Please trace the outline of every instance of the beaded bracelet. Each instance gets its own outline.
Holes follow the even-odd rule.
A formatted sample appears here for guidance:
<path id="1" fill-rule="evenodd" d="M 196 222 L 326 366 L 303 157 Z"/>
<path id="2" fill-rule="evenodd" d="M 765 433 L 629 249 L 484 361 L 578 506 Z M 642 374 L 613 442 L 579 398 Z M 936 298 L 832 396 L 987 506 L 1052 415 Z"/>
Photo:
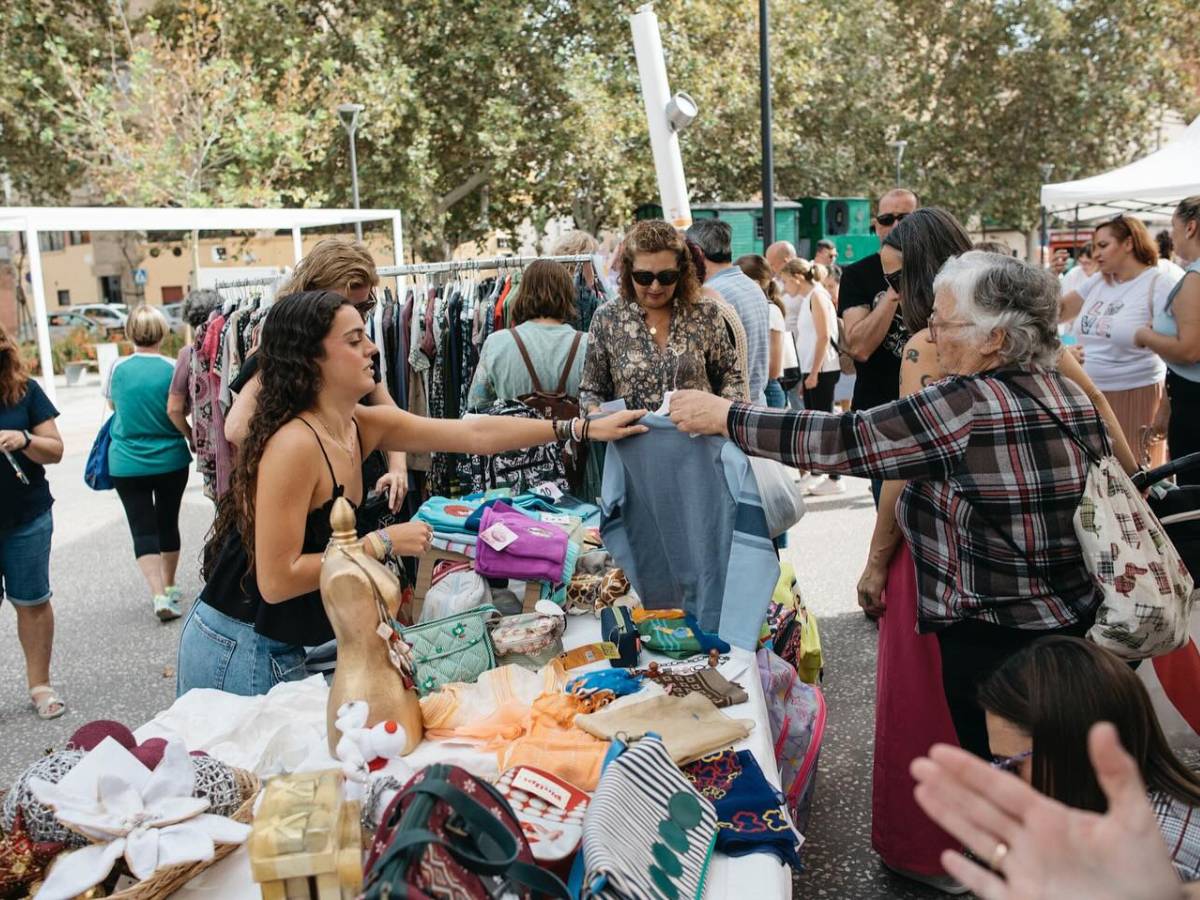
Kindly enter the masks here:
<path id="1" fill-rule="evenodd" d="M 385 529 L 379 529 L 372 533 L 374 536 L 378 537 L 384 549 L 384 554 L 385 558 L 394 557 L 394 546 L 390 537 L 387 533 Z"/>

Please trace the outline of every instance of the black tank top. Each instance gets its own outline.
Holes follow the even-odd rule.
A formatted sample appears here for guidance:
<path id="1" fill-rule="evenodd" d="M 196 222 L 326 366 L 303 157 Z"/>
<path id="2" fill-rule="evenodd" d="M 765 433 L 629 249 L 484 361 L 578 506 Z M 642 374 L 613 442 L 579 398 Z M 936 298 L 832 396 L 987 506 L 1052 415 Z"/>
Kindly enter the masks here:
<path id="1" fill-rule="evenodd" d="M 203 602 L 231 617 L 253 625 L 259 634 L 289 644 L 314 646 L 333 639 L 334 634 L 323 607 L 319 589 L 278 603 L 268 603 L 261 596 L 254 571 L 248 569 L 248 559 L 239 531 L 235 527 L 220 549 L 209 579 L 201 595 Z M 332 496 L 320 507 L 307 513 L 301 553 L 323 553 L 333 533 L 329 521 L 333 502 L 344 495 L 344 487 L 340 484 L 319 435 L 304 418 L 297 417 L 314 435 L 328 468 L 334 486 Z M 354 419 L 359 444 L 361 461 L 361 435 Z"/>

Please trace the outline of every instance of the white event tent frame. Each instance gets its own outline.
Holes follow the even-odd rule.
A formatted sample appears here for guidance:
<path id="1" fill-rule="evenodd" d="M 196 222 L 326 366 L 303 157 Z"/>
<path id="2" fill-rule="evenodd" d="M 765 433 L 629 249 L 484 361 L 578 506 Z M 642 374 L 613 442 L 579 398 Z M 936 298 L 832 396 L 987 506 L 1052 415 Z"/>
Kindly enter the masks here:
<path id="1" fill-rule="evenodd" d="M 1062 214 L 1073 211 L 1076 219 L 1085 221 L 1102 217 L 1110 217 L 1122 212 L 1158 219 L 1169 218 L 1176 204 L 1183 198 L 1200 193 L 1200 117 L 1197 117 L 1182 134 L 1153 153 L 1111 171 L 1079 180 L 1043 185 L 1041 189 L 1041 204 L 1048 212 Z"/>
<path id="2" fill-rule="evenodd" d="M 391 209 L 319 209 L 74 207 L 0 207 L 0 231 L 24 232 L 34 301 L 38 343 L 44 389 L 52 401 L 56 398 L 44 281 L 38 234 L 44 231 L 240 231 L 291 230 L 294 258 L 298 263 L 303 254 L 302 229 L 373 221 L 392 220 L 395 264 L 400 265 L 403 255 L 403 231 L 400 211 Z"/>

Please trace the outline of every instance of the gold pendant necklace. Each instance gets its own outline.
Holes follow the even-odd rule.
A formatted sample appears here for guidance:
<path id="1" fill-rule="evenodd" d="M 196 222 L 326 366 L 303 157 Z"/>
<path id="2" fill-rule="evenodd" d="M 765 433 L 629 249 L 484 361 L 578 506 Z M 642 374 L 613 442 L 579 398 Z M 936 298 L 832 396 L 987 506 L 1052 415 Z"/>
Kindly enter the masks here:
<path id="1" fill-rule="evenodd" d="M 346 454 L 348 460 L 352 467 L 355 463 L 353 451 L 353 437 L 351 437 L 351 445 L 349 446 L 336 438 L 322 417 L 319 413 L 314 413 L 319 422 L 333 443 Z"/>

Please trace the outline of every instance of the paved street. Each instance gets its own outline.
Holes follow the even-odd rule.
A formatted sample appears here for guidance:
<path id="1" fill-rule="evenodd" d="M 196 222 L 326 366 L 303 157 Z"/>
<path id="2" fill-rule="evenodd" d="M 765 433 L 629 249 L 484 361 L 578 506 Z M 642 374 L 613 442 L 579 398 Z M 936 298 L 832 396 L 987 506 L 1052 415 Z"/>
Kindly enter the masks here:
<path id="1" fill-rule="evenodd" d="M 28 706 L 12 611 L 0 609 L 0 757 L 0 789 L 43 750 L 61 746 L 77 726 L 97 718 L 117 719 L 134 728 L 173 701 L 176 644 L 182 620 L 164 625 L 153 616 L 149 597 L 132 558 L 131 542 L 116 493 L 89 491 L 82 482 L 83 464 L 104 412 L 94 375 L 86 386 L 59 390 L 60 426 L 67 444 L 65 463 L 48 470 L 56 501 L 52 578 L 57 625 L 53 673 L 71 711 L 55 722 L 42 723 Z M 870 849 L 870 788 L 873 717 L 875 630 L 859 613 L 852 594 L 871 531 L 873 510 L 866 482 L 848 479 L 848 492 L 840 497 L 810 500 L 808 515 L 791 533 L 788 555 L 796 565 L 807 602 L 820 617 L 826 663 L 824 688 L 830 709 L 809 837 L 804 849 L 807 871 L 796 879 L 795 897 L 864 898 L 925 898 L 945 895 L 911 887 L 884 872 Z M 200 587 L 198 557 L 213 513 L 194 476 L 182 510 L 183 550 L 179 583 L 192 598 Z"/>

